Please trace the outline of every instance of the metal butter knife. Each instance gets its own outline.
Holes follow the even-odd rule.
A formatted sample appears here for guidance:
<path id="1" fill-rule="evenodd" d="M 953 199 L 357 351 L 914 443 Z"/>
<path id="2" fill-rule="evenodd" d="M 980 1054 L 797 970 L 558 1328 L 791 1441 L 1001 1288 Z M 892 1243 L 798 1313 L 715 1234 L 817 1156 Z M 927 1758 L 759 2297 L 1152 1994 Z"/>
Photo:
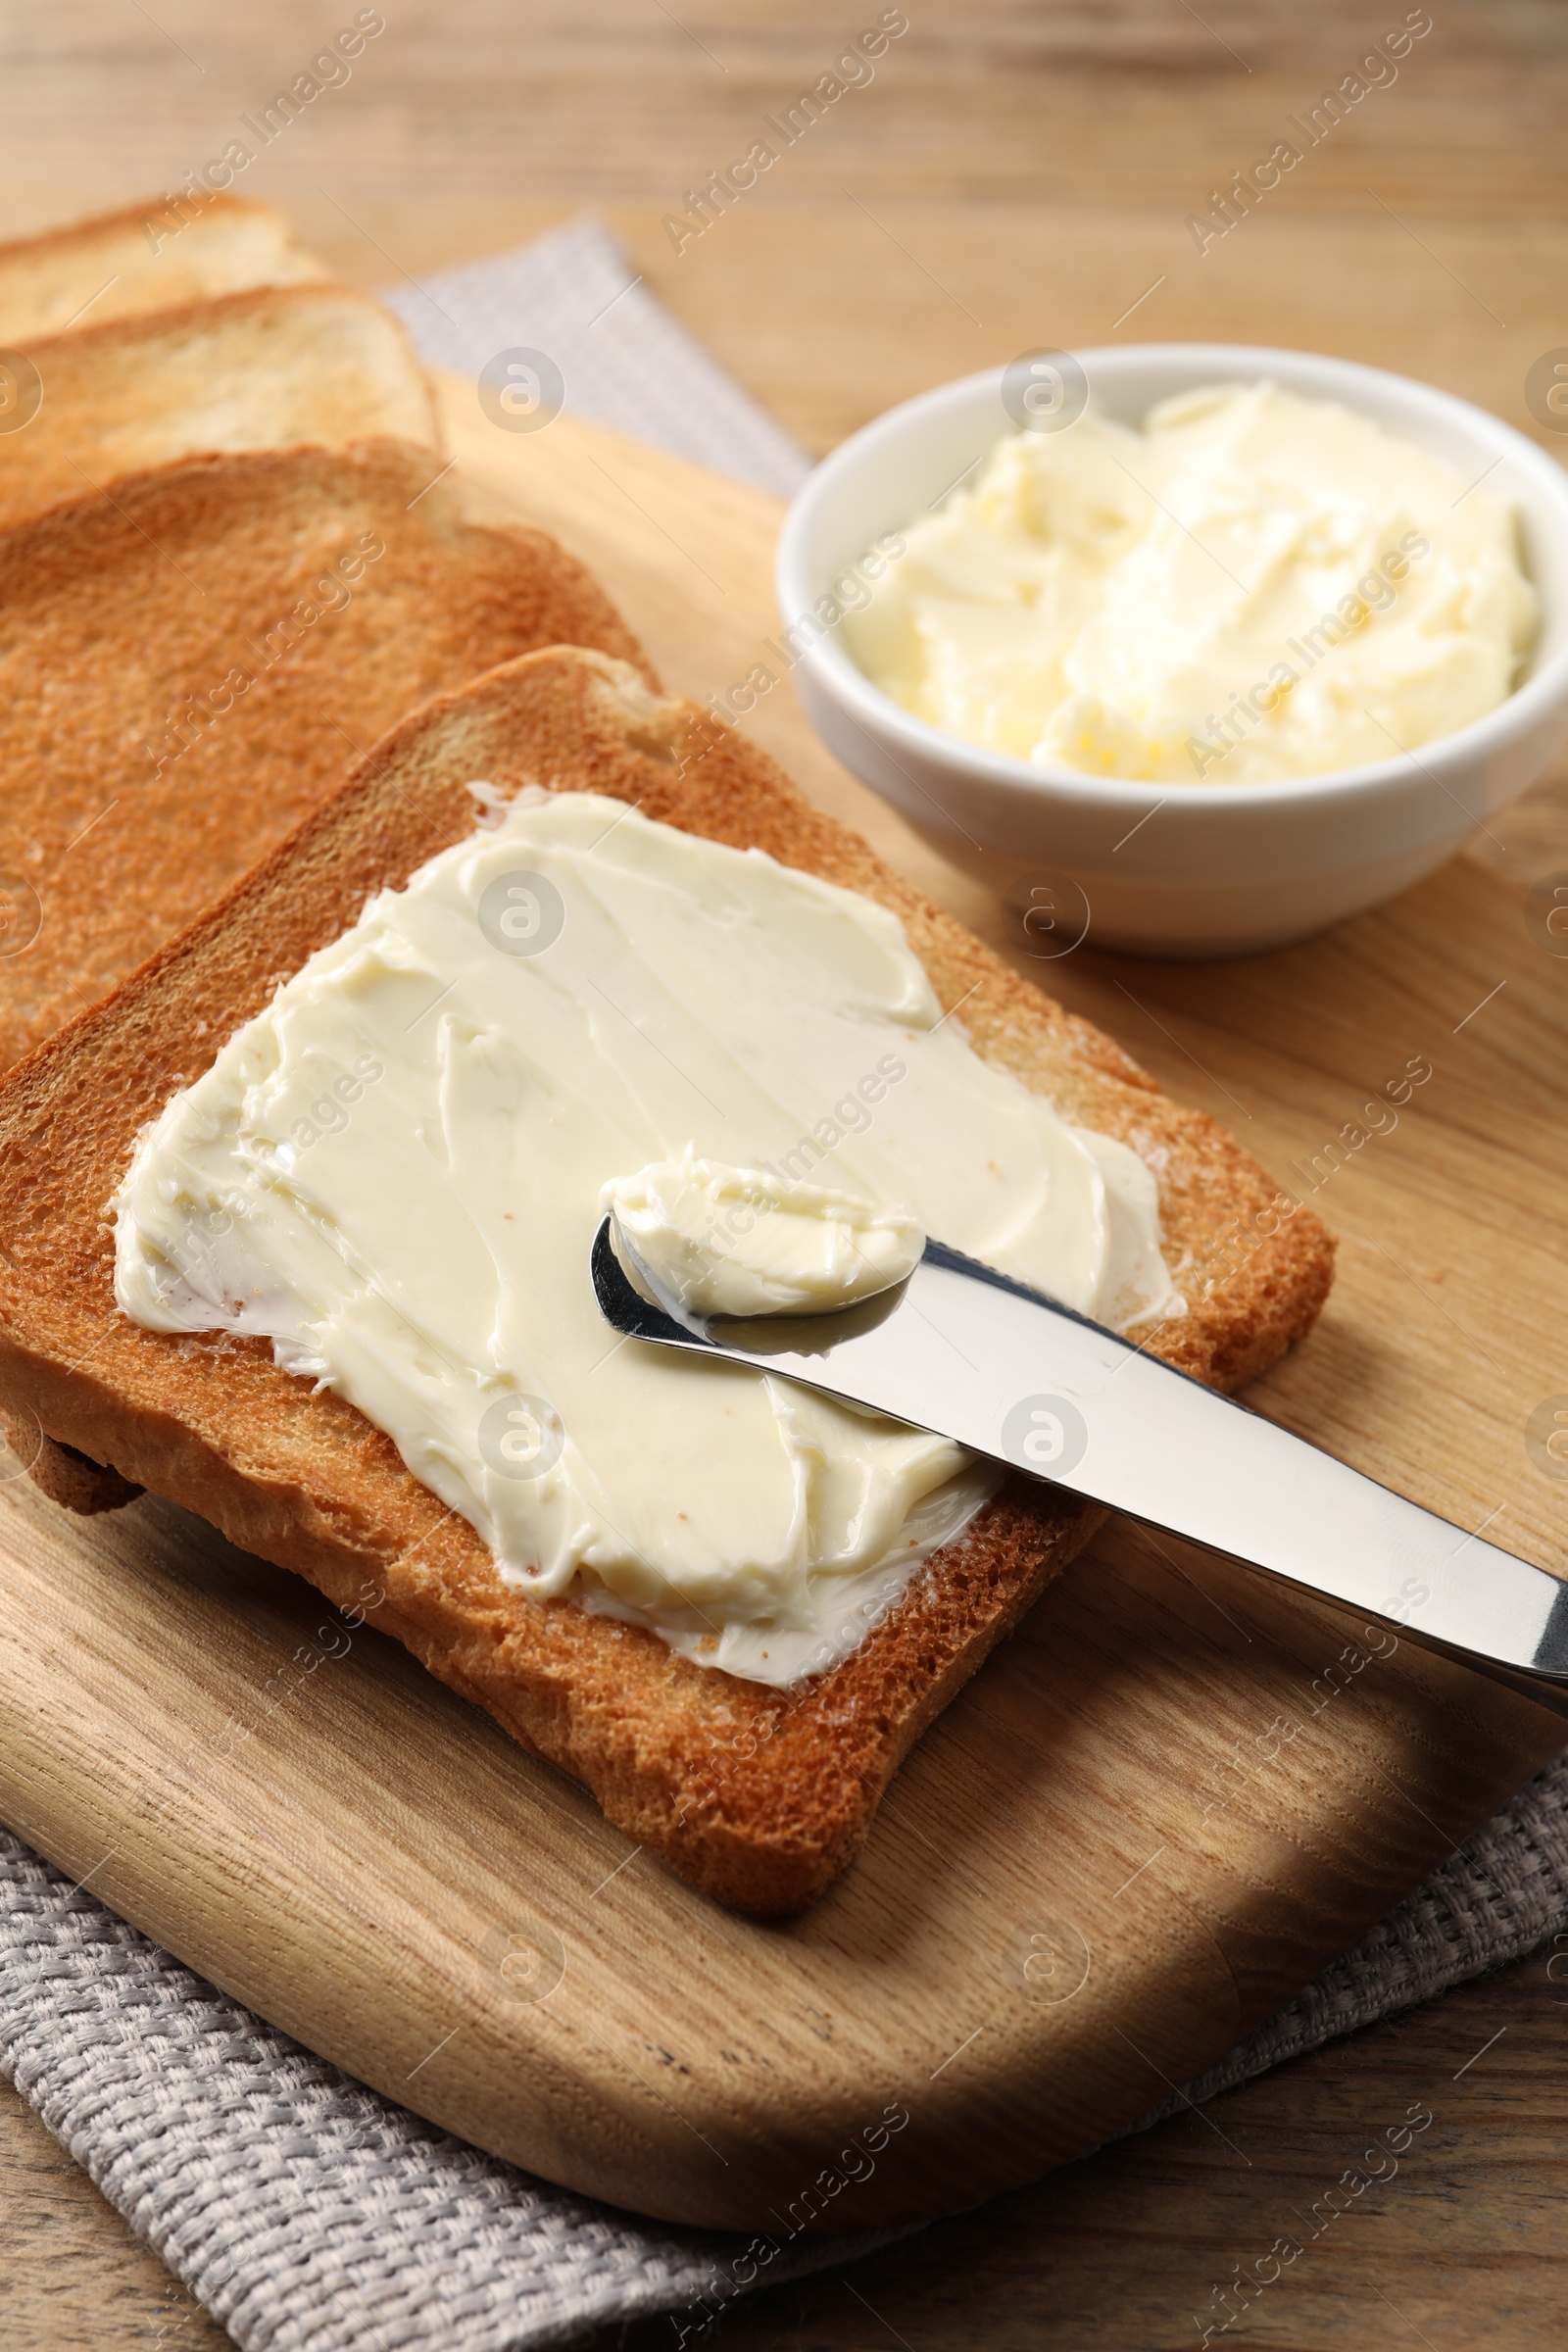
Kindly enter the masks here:
<path id="1" fill-rule="evenodd" d="M 640 1295 L 617 1259 L 608 1216 L 593 1242 L 590 1272 L 601 1312 L 623 1335 L 763 1369 L 895 1417 L 1348 1607 L 1568 1715 L 1568 1585 L 1403 1497 L 1102 1327 L 935 1242 L 905 1284 L 830 1316 L 739 1320 L 691 1316 L 665 1296 L 637 1260 L 639 1278 L 662 1306 Z"/>

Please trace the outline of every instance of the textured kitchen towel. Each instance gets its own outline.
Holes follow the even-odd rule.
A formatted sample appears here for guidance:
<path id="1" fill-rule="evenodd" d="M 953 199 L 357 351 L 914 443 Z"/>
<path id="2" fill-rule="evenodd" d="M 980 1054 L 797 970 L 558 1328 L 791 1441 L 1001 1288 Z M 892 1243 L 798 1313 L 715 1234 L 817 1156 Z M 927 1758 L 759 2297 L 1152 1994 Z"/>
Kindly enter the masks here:
<path id="1" fill-rule="evenodd" d="M 792 495 L 809 470 L 808 458 L 655 300 L 614 240 L 593 220 L 572 222 L 511 254 L 381 290 L 383 298 L 403 318 L 426 362 L 477 380 L 489 364 L 516 357 L 535 379 L 548 376 L 547 400 L 560 382 L 564 408 L 784 496 Z"/>
<path id="2" fill-rule="evenodd" d="M 522 2352 L 659 2309 L 697 2318 L 737 2291 L 742 2241 L 641 2222 L 537 2180 L 441 2133 L 304 2050 L 200 1980 L 0 1831 L 0 2065 L 108 2196 L 248 2352 Z M 427 359 L 474 374 L 496 354 L 523 348 L 554 356 L 571 407 L 773 489 L 790 489 L 806 467 L 800 453 L 655 305 L 602 229 L 579 223 L 522 253 L 393 293 Z M 1312 1984 L 1188 2089 L 1199 2101 L 1295 2055 L 1519 1955 L 1568 1923 L 1568 1755 Z M 766 2282 L 848 2260 L 880 2237 L 783 2248 L 760 2275 Z"/>
<path id="3" fill-rule="evenodd" d="M 662 2309 L 692 2325 L 738 2293 L 749 2240 L 644 2222 L 547 2184 L 444 2134 L 341 2074 L 218 1992 L 0 1831 L 0 2065 L 104 2192 L 247 2352 L 522 2352 Z M 1529 1950 L 1568 1921 L 1568 1752 L 1343 1958 L 1149 2122 Z M 887 2239 L 883 2234 L 783 2248 L 760 2276 L 764 2284 L 846 2261 Z"/>

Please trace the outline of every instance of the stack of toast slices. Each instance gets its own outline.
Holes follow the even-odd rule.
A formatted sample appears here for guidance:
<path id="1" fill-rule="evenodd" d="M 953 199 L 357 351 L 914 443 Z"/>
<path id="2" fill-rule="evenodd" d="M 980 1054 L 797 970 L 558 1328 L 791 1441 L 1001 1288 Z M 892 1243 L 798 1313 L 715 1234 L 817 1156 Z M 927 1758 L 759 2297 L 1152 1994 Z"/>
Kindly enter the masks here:
<path id="1" fill-rule="evenodd" d="M 1148 1343 L 1192 1375 L 1229 1391 L 1260 1373 L 1310 1327 L 1329 1287 L 1333 1244 L 1309 1211 L 1270 1219 L 1277 1187 L 1210 1118 L 1173 1103 L 1112 1042 L 1025 982 L 803 799 L 759 750 L 661 685 L 594 579 L 544 534 L 467 521 L 436 442 L 429 391 L 399 328 L 370 300 L 330 284 L 267 208 L 219 198 L 155 250 L 136 212 L 0 249 L 0 336 L 14 383 L 42 386 L 33 418 L 0 437 L 0 1406 L 14 1449 L 56 1502 L 90 1512 L 153 1490 L 346 1604 L 376 1592 L 372 1620 L 530 1748 L 586 1783 L 611 1820 L 709 1896 L 763 1916 L 810 1904 L 854 1856 L 901 1757 L 1100 1522 L 1097 1509 L 1048 1486 L 1013 1478 L 838 1667 L 781 1690 L 687 1661 L 646 1630 L 505 1585 L 481 1538 L 410 1474 L 391 1443 L 343 1400 L 278 1369 L 266 1343 L 154 1334 L 116 1309 L 109 1203 L 142 1128 L 304 960 L 354 923 L 366 901 L 475 827 L 469 781 L 611 794 L 682 830 L 773 857 L 889 906 L 973 1045 L 1078 1122 L 1127 1142 L 1157 1174 L 1166 1258 L 1190 1310 Z"/>

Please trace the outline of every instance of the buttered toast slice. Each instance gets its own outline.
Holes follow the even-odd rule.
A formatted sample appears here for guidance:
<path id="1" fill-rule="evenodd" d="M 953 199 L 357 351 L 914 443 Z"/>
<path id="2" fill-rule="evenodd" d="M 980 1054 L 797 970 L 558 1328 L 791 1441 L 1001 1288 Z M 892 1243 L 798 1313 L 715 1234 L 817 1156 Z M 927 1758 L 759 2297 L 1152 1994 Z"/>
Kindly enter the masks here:
<path id="1" fill-rule="evenodd" d="M 259 285 L 282 285 L 328 278 L 326 268 L 297 245 L 288 219 L 270 205 L 226 194 L 157 196 L 141 204 L 0 245 L 0 346 L 14 348 L 89 323 L 95 325 L 137 313 L 158 311 Z"/>
<path id="2" fill-rule="evenodd" d="M 380 436 L 432 445 L 438 438 L 432 394 L 400 321 L 371 297 L 340 286 L 311 284 L 255 289 L 165 312 L 124 318 L 27 343 L 24 356 L 34 374 L 25 394 L 36 406 L 26 424 L 0 437 L 0 527 L 109 484 L 118 476 L 152 469 L 197 453 L 282 450 L 305 444 L 332 447 Z"/>
<path id="3" fill-rule="evenodd" d="M 524 1743 L 588 1785 L 612 1821 L 713 1897 L 756 1913 L 789 1913 L 817 1897 L 862 1842 L 885 1785 L 909 1746 L 1098 1523 L 1093 1506 L 1014 1479 L 924 1569 L 842 1664 L 791 1688 L 773 1688 L 691 1663 L 643 1627 L 588 1613 L 569 1595 L 544 1601 L 504 1583 L 477 1533 L 410 1474 L 390 1441 L 339 1397 L 278 1369 L 265 1341 L 160 1335 L 127 1320 L 114 1304 L 114 1235 L 104 1215 L 142 1128 L 308 957 L 355 923 L 367 900 L 475 828 L 474 778 L 509 796 L 527 784 L 609 795 L 666 824 L 775 858 L 891 907 L 945 1006 L 957 1006 L 972 1045 L 1078 1122 L 1127 1143 L 1157 1175 L 1166 1259 L 1190 1308 L 1150 1343 L 1198 1377 L 1231 1388 L 1264 1368 L 1310 1326 L 1330 1282 L 1332 1245 L 1310 1212 L 1267 1220 L 1276 1188 L 1214 1122 L 1166 1099 L 1110 1041 L 1028 985 L 877 860 L 859 840 L 805 805 L 761 753 L 686 703 L 659 698 L 627 663 L 559 647 L 528 656 L 416 712 L 376 745 L 351 781 L 231 893 L 83 1018 L 40 1048 L 0 1088 L 0 1399 L 13 1416 L 205 1515 L 233 1540 L 359 1607 Z M 1242 1220 L 1269 1230 L 1238 1264 L 1231 1243 Z"/>

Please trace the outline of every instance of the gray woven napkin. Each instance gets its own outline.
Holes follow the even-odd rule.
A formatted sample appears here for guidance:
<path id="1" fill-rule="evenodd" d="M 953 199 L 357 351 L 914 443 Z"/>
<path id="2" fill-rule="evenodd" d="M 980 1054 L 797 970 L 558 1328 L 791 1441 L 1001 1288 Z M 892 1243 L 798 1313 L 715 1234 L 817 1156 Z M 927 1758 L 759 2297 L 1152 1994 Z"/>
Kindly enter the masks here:
<path id="1" fill-rule="evenodd" d="M 753 2275 L 745 2241 L 650 2223 L 554 2187 L 442 2133 L 300 2047 L 205 1983 L 0 1830 L 0 2066 L 115 2206 L 247 2352 L 413 2352 L 437 2345 L 468 2352 L 522 2352 L 662 2309 L 692 2333 Z M 521 252 L 390 292 L 426 359 L 477 378 L 498 359 L 529 351 L 560 374 L 564 405 L 774 490 L 790 490 L 806 471 L 806 459 L 654 302 L 603 229 L 578 222 Z M 1524 1953 L 1568 1922 L 1568 1751 L 1355 1947 L 1147 2123 Z M 852 2259 L 886 2234 L 780 2246 L 757 2274 L 761 2285 Z"/>
<path id="2" fill-rule="evenodd" d="M 786 497 L 793 494 L 810 468 L 806 455 L 652 297 L 612 237 L 593 220 L 576 220 L 513 253 L 382 290 L 382 299 L 402 317 L 425 362 L 478 380 L 495 364 L 516 356 L 546 401 Z"/>

